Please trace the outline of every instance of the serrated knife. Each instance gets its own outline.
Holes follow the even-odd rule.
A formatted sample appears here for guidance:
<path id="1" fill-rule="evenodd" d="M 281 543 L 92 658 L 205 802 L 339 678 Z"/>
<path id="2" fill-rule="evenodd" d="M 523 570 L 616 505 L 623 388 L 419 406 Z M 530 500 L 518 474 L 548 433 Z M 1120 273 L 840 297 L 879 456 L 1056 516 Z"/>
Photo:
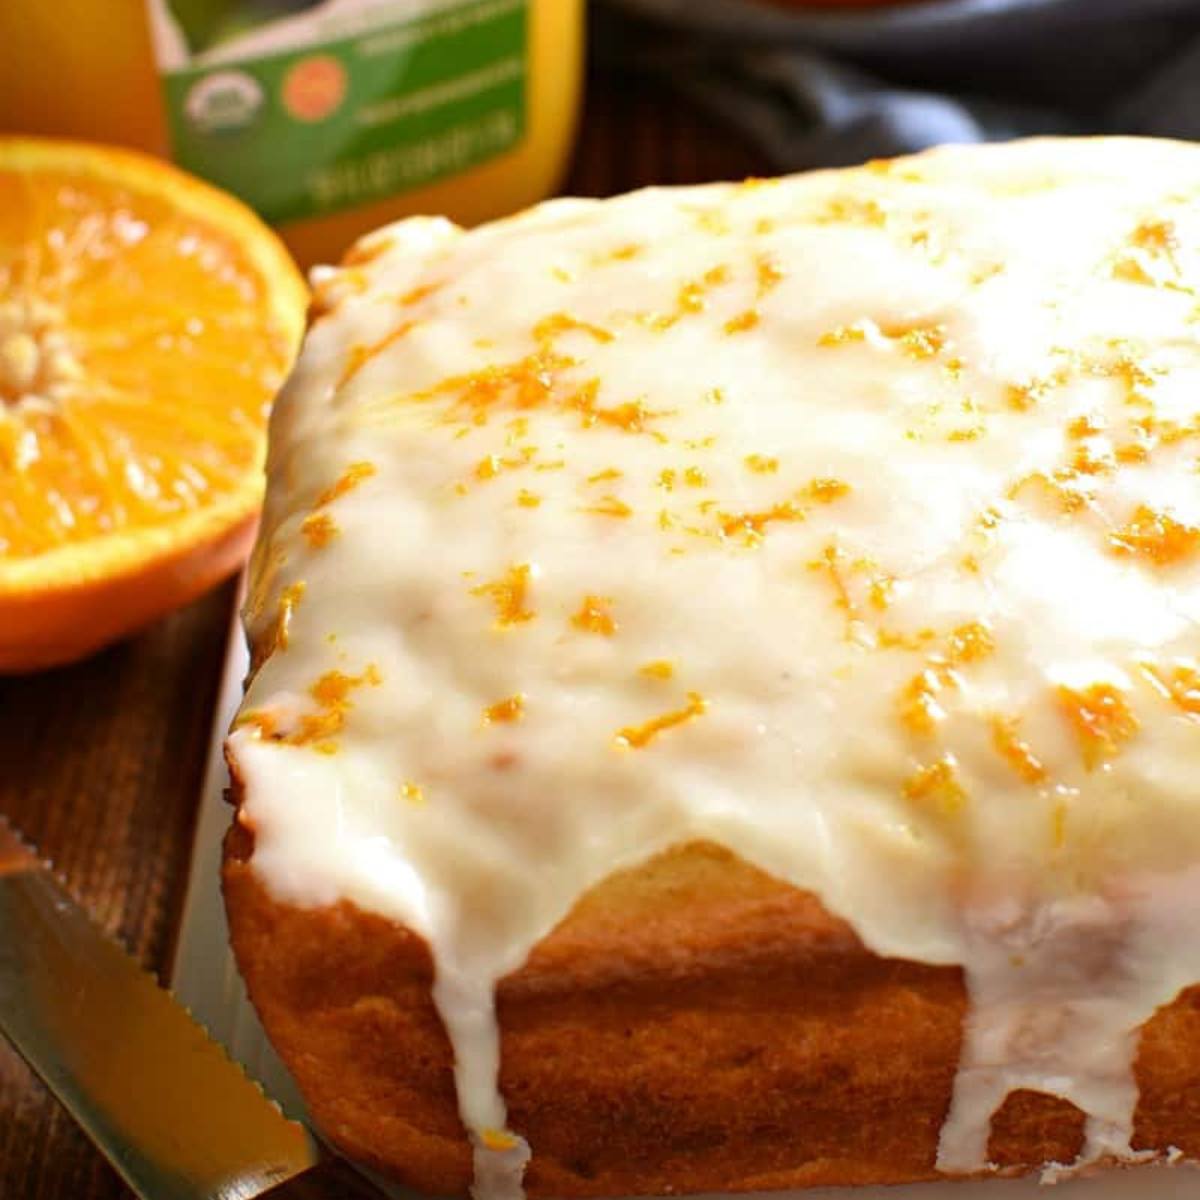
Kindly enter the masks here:
<path id="1" fill-rule="evenodd" d="M 325 1154 L 302 1126 L 286 1119 L 186 1011 L 94 923 L 0 816 L 0 1032 L 6 1036 L 142 1200 L 381 1200 L 381 1194 L 349 1166 Z"/>

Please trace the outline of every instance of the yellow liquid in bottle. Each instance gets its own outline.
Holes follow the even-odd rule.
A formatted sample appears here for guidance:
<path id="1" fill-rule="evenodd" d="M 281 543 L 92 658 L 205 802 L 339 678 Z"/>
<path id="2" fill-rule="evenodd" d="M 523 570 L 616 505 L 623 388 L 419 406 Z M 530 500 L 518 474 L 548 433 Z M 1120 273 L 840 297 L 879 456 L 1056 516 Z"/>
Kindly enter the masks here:
<path id="1" fill-rule="evenodd" d="M 131 146 L 169 158 L 171 150 L 162 84 L 155 59 L 145 0 L 56 0 L 52 3 L 0 3 L 0 131 L 73 137 Z M 278 229 L 301 264 L 335 261 L 358 235 L 389 221 L 411 214 L 443 214 L 463 224 L 474 224 L 530 205 L 553 191 L 564 171 L 577 120 L 581 78 L 584 0 L 529 0 L 526 124 L 520 139 L 509 149 L 453 175 L 355 207 L 283 223 Z"/>

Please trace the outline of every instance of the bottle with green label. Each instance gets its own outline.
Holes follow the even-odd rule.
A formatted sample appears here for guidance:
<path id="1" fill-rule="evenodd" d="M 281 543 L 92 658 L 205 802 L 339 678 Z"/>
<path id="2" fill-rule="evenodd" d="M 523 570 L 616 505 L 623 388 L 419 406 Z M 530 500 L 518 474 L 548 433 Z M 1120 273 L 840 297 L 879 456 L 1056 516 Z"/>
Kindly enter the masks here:
<path id="1" fill-rule="evenodd" d="M 277 226 L 302 263 L 336 260 L 353 239 L 369 229 L 411 213 L 441 213 L 471 224 L 529 205 L 553 190 L 566 164 L 578 112 L 584 0 L 57 0 L 53 5 L 0 4 L 0 130 L 58 134 L 131 145 L 169 156 L 181 166 L 239 195 Z"/>

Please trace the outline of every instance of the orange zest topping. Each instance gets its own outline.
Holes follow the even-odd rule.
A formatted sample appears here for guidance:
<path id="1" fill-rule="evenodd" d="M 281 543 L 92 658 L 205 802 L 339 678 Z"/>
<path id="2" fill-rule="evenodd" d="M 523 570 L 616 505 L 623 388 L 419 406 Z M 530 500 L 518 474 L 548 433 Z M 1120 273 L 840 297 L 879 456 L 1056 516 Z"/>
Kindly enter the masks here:
<path id="1" fill-rule="evenodd" d="M 1069 465 L 1059 470 L 1056 475 L 1060 478 L 1069 480 L 1078 475 L 1097 476 L 1109 474 L 1115 469 L 1115 461 L 1106 444 L 1090 438 L 1075 446 L 1071 454 Z"/>
<path id="2" fill-rule="evenodd" d="M 677 300 L 677 314 L 701 312 L 705 306 L 704 291 L 701 285 L 696 283 L 691 283 L 681 287 Z M 677 316 L 670 321 L 673 323 Z"/>
<path id="3" fill-rule="evenodd" d="M 939 721 L 947 715 L 939 698 L 942 692 L 960 687 L 960 677 L 953 667 L 980 661 L 994 652 L 995 644 L 990 630 L 981 622 L 971 622 L 958 627 L 949 634 L 945 653 L 932 656 L 925 668 L 912 677 L 898 695 L 897 710 L 901 725 L 912 734 L 923 737 L 934 736 Z"/>
<path id="4" fill-rule="evenodd" d="M 1032 492 L 1034 496 L 1055 505 L 1061 512 L 1068 514 L 1076 513 L 1090 505 L 1094 499 L 1094 495 L 1079 479 L 1076 473 L 1068 471 L 1053 478 L 1042 472 L 1035 472 L 1024 476 L 1011 486 L 1008 492 L 1008 499 L 1016 500 Z"/>
<path id="5" fill-rule="evenodd" d="M 400 792 L 401 798 L 406 801 L 415 805 L 420 805 L 425 802 L 425 798 L 423 790 L 420 786 L 410 781 L 406 781 L 401 787 Z"/>
<path id="6" fill-rule="evenodd" d="M 313 549 L 321 549 L 328 545 L 339 532 L 338 527 L 332 516 L 325 512 L 315 512 L 307 516 L 301 524 L 300 529 L 302 534 Z"/>
<path id="7" fill-rule="evenodd" d="M 583 511 L 607 517 L 623 519 L 629 518 L 633 511 L 630 506 L 612 494 L 601 497 L 595 504 L 585 507 Z"/>
<path id="8" fill-rule="evenodd" d="M 488 706 L 484 711 L 484 723 L 513 723 L 523 719 L 525 712 L 525 704 L 526 696 L 522 693 L 517 693 Z"/>
<path id="9" fill-rule="evenodd" d="M 642 401 L 634 400 L 607 409 L 601 408 L 593 409 L 590 414 L 593 420 L 630 432 L 644 432 L 647 420 L 664 414 L 650 411 Z"/>
<path id="10" fill-rule="evenodd" d="M 326 672 L 310 689 L 310 694 L 324 707 L 334 707 L 345 705 L 350 691 L 365 685 L 378 686 L 381 682 L 381 677 L 377 668 L 373 665 L 369 665 L 360 676 L 350 676 L 338 671 Z"/>
<path id="11" fill-rule="evenodd" d="M 487 1150 L 498 1152 L 508 1151 L 516 1147 L 517 1139 L 511 1134 L 506 1131 L 490 1128 L 486 1128 L 480 1132 L 480 1141 Z"/>
<path id="12" fill-rule="evenodd" d="M 611 612 L 612 598 L 588 594 L 584 599 L 579 610 L 571 619 L 572 624 L 582 631 L 611 637 L 617 631 L 617 624 Z"/>
<path id="13" fill-rule="evenodd" d="M 648 662 L 639 668 L 639 674 L 647 678 L 658 680 L 668 680 L 673 677 L 675 670 L 674 666 L 669 660 L 661 659 Z"/>
<path id="14" fill-rule="evenodd" d="M 952 430 L 948 435 L 948 440 L 953 443 L 963 443 L 977 440 L 986 434 L 986 426 L 980 424 L 964 428 Z"/>
<path id="15" fill-rule="evenodd" d="M 970 663 L 979 661 L 991 655 L 995 649 L 995 641 L 990 629 L 982 622 L 969 622 L 958 627 L 950 634 L 947 656 L 952 663 Z"/>
<path id="16" fill-rule="evenodd" d="M 865 557 L 852 558 L 834 542 L 824 547 L 820 558 L 807 562 L 808 570 L 823 574 L 833 587 L 835 607 L 845 615 L 845 640 L 861 645 L 885 649 L 922 650 L 939 637 L 935 630 L 925 627 L 912 631 L 899 631 L 871 625 L 851 592 L 850 575 L 865 579 L 865 600 L 874 610 L 883 611 L 890 605 L 896 585 L 896 579 L 879 571 L 876 563 Z M 940 655 L 931 660 L 931 666 L 941 666 L 949 671 L 946 658 Z"/>
<path id="17" fill-rule="evenodd" d="M 1112 274 L 1116 278 L 1148 286 L 1166 285 L 1179 276 L 1179 266 L 1175 255 L 1179 242 L 1172 221 L 1143 221 L 1129 237 L 1130 248 L 1118 256 L 1113 265 Z"/>
<path id="18" fill-rule="evenodd" d="M 830 347 L 865 341 L 866 335 L 865 329 L 860 325 L 840 325 L 818 337 L 818 346 L 825 347 Z"/>
<path id="19" fill-rule="evenodd" d="M 627 261 L 639 255 L 643 251 L 643 246 L 637 243 L 628 243 L 618 247 L 609 253 L 608 257 L 612 260 L 619 261 Z"/>
<path id="20" fill-rule="evenodd" d="M 751 308 L 743 311 L 727 321 L 724 326 L 725 332 L 730 335 L 748 331 L 756 327 L 760 322 L 760 316 L 756 309 Z"/>
<path id="21" fill-rule="evenodd" d="M 1069 481 L 1078 476 L 1096 476 L 1108 474 L 1114 469 L 1114 459 L 1102 448 L 1098 453 L 1096 447 L 1085 444 L 1076 446 L 1071 456 L 1069 466 L 1056 472 L 1056 477 L 1062 480 Z"/>
<path id="22" fill-rule="evenodd" d="M 371 663 L 360 675 L 352 676 L 336 670 L 325 673 L 309 688 L 309 694 L 318 706 L 318 712 L 302 715 L 295 733 L 282 737 L 272 724 L 270 729 L 264 729 L 262 722 L 254 721 L 269 739 L 292 745 L 312 745 L 315 750 L 328 755 L 337 751 L 337 744 L 332 739 L 343 730 L 348 712 L 353 706 L 350 696 L 352 691 L 363 686 L 378 686 L 383 680 L 377 668 Z"/>
<path id="23" fill-rule="evenodd" d="M 688 692 L 688 704 L 683 708 L 663 714 L 640 725 L 623 728 L 617 733 L 615 740 L 618 745 L 633 749 L 642 749 L 664 731 L 684 724 L 705 714 L 708 708 L 708 703 L 698 692 Z"/>
<path id="24" fill-rule="evenodd" d="M 536 614 L 529 606 L 529 586 L 533 571 L 531 564 L 519 564 L 510 568 L 504 577 L 496 581 L 479 585 L 471 589 L 473 595 L 489 596 L 492 600 L 496 611 L 496 627 L 502 628 L 532 620 Z"/>
<path id="25" fill-rule="evenodd" d="M 1119 445 L 1114 448 L 1114 456 L 1117 462 L 1128 465 L 1143 463 L 1149 460 L 1149 447 L 1142 442 L 1134 441 Z"/>
<path id="26" fill-rule="evenodd" d="M 1034 785 L 1043 782 L 1047 776 L 1047 771 L 1043 763 L 1034 753 L 1028 743 L 1019 736 L 1019 724 L 1017 720 L 997 716 L 991 720 L 991 737 L 993 746 L 1024 782 Z"/>
<path id="27" fill-rule="evenodd" d="M 584 428 L 590 428 L 599 423 L 609 425 L 630 433 L 648 433 L 647 424 L 650 420 L 669 414 L 650 410 L 642 400 L 629 401 L 609 408 L 599 407 L 596 402 L 599 389 L 599 380 L 592 380 L 581 388 L 564 403 L 566 409 L 578 411 Z"/>
<path id="28" fill-rule="evenodd" d="M 1029 411 L 1046 398 L 1052 390 L 1066 382 L 1066 372 L 1060 372 L 1048 378 L 1035 379 L 1021 384 L 1010 384 L 1006 389 L 1006 398 L 1009 408 L 1019 412 Z"/>
<path id="29" fill-rule="evenodd" d="M 868 590 L 868 600 L 872 607 L 878 611 L 885 611 L 891 603 L 895 590 L 895 579 L 889 576 L 878 576 L 871 580 Z"/>
<path id="30" fill-rule="evenodd" d="M 1183 712 L 1192 717 L 1200 717 L 1200 672 L 1194 664 L 1178 663 L 1169 668 L 1146 664 L 1142 669 L 1144 674 L 1160 693 Z"/>
<path id="31" fill-rule="evenodd" d="M 1154 277 L 1140 259 L 1130 255 L 1118 258 L 1113 264 L 1112 271 L 1113 278 L 1146 286 L 1153 286 L 1157 283 Z"/>
<path id="32" fill-rule="evenodd" d="M 850 485 L 840 480 L 832 478 L 817 478 L 810 481 L 805 490 L 806 495 L 822 503 L 831 503 L 849 493 Z"/>
<path id="33" fill-rule="evenodd" d="M 887 214 L 883 207 L 874 199 L 846 195 L 831 197 L 827 202 L 824 210 L 815 217 L 815 221 L 822 224 L 841 223 L 873 227 L 881 227 L 886 224 Z"/>
<path id="34" fill-rule="evenodd" d="M 824 547 L 821 558 L 807 563 L 810 570 L 822 572 L 828 577 L 834 588 L 836 594 L 835 605 L 849 617 L 853 615 L 853 606 L 843 573 L 842 566 L 846 558 L 846 554 L 835 545 L 831 544 Z"/>
<path id="35" fill-rule="evenodd" d="M 235 728 L 242 728 L 247 727 L 253 729 L 259 737 L 271 740 L 279 740 L 277 733 L 278 720 L 275 714 L 264 710 L 247 710 L 238 714 L 234 722 Z"/>
<path id="36" fill-rule="evenodd" d="M 1178 239 L 1173 222 L 1165 220 L 1143 222 L 1131 233 L 1130 241 L 1139 248 L 1161 252 L 1172 252 L 1178 247 Z"/>
<path id="37" fill-rule="evenodd" d="M 707 305 L 706 294 L 711 289 L 728 283 L 730 276 L 728 267 L 720 265 L 710 269 L 700 280 L 686 283 L 679 290 L 673 311 L 667 314 L 662 314 L 649 318 L 650 327 L 659 333 L 669 329 L 685 316 L 703 312 Z"/>
<path id="38" fill-rule="evenodd" d="M 531 466 L 538 466 L 534 462 L 537 451 L 536 447 L 529 445 L 520 447 L 517 454 L 507 457 L 502 457 L 497 454 L 489 454 L 477 463 L 473 472 L 475 478 L 482 482 L 495 478 L 505 471 L 515 470 Z"/>
<path id="39" fill-rule="evenodd" d="M 1149 403 L 1147 393 L 1156 382 L 1153 374 L 1126 350 L 1122 350 L 1114 359 L 1099 362 L 1091 361 L 1085 364 L 1089 373 L 1096 377 L 1115 379 L 1122 385 L 1127 403 L 1138 405 Z"/>
<path id="40" fill-rule="evenodd" d="M 1061 685 L 1057 690 L 1058 707 L 1070 725 L 1079 743 L 1085 765 L 1090 770 L 1116 756 L 1122 745 L 1136 734 L 1140 726 L 1122 691 L 1111 684 L 1097 683 L 1080 690 Z"/>
<path id="41" fill-rule="evenodd" d="M 804 509 L 793 501 L 783 501 L 766 510 L 736 514 L 720 514 L 720 532 L 725 538 L 742 537 L 747 545 L 756 545 L 762 542 L 766 525 L 775 522 L 795 522 L 804 520 L 806 515 Z"/>
<path id="42" fill-rule="evenodd" d="M 319 495 L 316 502 L 317 507 L 327 506 L 356 488 L 364 480 L 376 475 L 376 467 L 369 461 L 359 461 L 349 465 L 338 480 Z"/>
<path id="43" fill-rule="evenodd" d="M 1086 413 L 1077 416 L 1068 423 L 1067 436 L 1073 439 L 1080 439 L 1096 436 L 1104 432 L 1104 424 L 1096 414 Z"/>
<path id="44" fill-rule="evenodd" d="M 785 273 L 775 260 L 766 255 L 760 255 L 756 261 L 757 287 L 757 297 L 761 299 L 771 292 L 785 277 Z"/>
<path id="45" fill-rule="evenodd" d="M 874 646 L 883 649 L 897 649 L 911 651 L 921 650 L 937 640 L 938 636 L 936 631 L 928 627 L 922 627 L 912 631 L 898 630 L 881 627 L 874 631 Z M 945 660 L 936 655 L 931 661 L 935 666 L 946 667 Z M 959 679 L 955 674 L 950 681 L 956 687 Z M 869 636 L 861 639 L 867 645 L 873 644 Z"/>
<path id="46" fill-rule="evenodd" d="M 534 353 L 508 364 L 493 364 L 465 374 L 448 377 L 426 390 L 405 395 L 400 399 L 421 402 L 446 397 L 451 401 L 448 418 L 469 418 L 474 424 L 484 424 L 492 410 L 507 406 L 520 410 L 542 407 L 553 398 L 563 373 L 577 364 L 574 359 L 541 349 Z"/>
<path id="47" fill-rule="evenodd" d="M 820 336 L 817 344 L 822 347 L 831 347 L 866 341 L 870 335 L 880 337 L 897 345 L 912 358 L 921 360 L 934 358 L 946 348 L 948 341 L 945 327 L 940 324 L 902 324 L 878 323 L 867 320 L 848 325 L 839 326 Z"/>
<path id="48" fill-rule="evenodd" d="M 338 381 L 337 388 L 343 388 L 373 359 L 389 347 L 406 336 L 417 325 L 416 321 L 408 321 L 401 324 L 374 342 L 369 344 L 352 346 L 345 366 Z"/>
<path id="49" fill-rule="evenodd" d="M 903 792 L 905 798 L 944 816 L 955 816 L 965 805 L 968 797 L 957 777 L 955 759 L 948 755 L 918 770 L 904 783 Z"/>
<path id="50" fill-rule="evenodd" d="M 749 454 L 744 460 L 747 467 L 755 473 L 768 474 L 777 472 L 779 464 L 778 458 L 757 454 Z"/>
<path id="51" fill-rule="evenodd" d="M 944 326 L 938 325 L 922 326 L 898 327 L 894 329 L 884 328 L 885 336 L 898 341 L 910 356 L 917 359 L 926 359 L 934 357 L 945 347 L 947 339 Z"/>
<path id="52" fill-rule="evenodd" d="M 1034 385 L 1020 384 L 1011 384 L 1006 387 L 1005 395 L 1010 408 L 1019 412 L 1029 411 L 1035 404 L 1040 397 Z"/>
<path id="53" fill-rule="evenodd" d="M 913 676 L 898 697 L 897 708 L 899 719 L 905 729 L 916 736 L 931 737 L 936 732 L 937 724 L 946 714 L 938 699 L 939 693 L 946 688 L 958 686 L 954 672 L 945 663 L 929 666 Z"/>
<path id="54" fill-rule="evenodd" d="M 520 489 L 517 495 L 517 502 L 520 507 L 533 508 L 540 506 L 541 502 L 541 497 L 527 489 Z"/>
<path id="55" fill-rule="evenodd" d="M 1137 508 L 1130 523 L 1108 535 L 1108 541 L 1112 553 L 1139 557 L 1159 566 L 1173 565 L 1193 556 L 1200 550 L 1200 529 L 1180 523 L 1166 513 L 1142 505 Z"/>
<path id="56" fill-rule="evenodd" d="M 765 510 L 734 514 L 722 512 L 718 514 L 721 535 L 727 538 L 741 537 L 747 545 L 758 545 L 764 537 L 766 526 L 774 522 L 798 522 L 807 519 L 807 510 L 795 500 L 785 500 Z M 831 503 L 851 491 L 849 485 L 839 480 L 827 478 L 813 479 L 800 494 L 806 498 L 821 503 Z"/>
<path id="57" fill-rule="evenodd" d="M 594 484 L 599 482 L 618 479 L 623 477 L 623 472 L 615 468 L 608 468 L 587 477 L 587 483 Z"/>
<path id="58" fill-rule="evenodd" d="M 573 317 L 565 313 L 558 312 L 542 319 L 533 329 L 533 337 L 539 342 L 548 343 L 562 334 L 574 331 L 586 333 L 599 343 L 608 343 L 614 341 L 614 336 L 610 331 L 599 326 Z"/>
<path id="59" fill-rule="evenodd" d="M 442 285 L 438 283 L 427 283 L 414 288 L 399 298 L 399 304 L 406 306 L 411 306 L 419 303 L 439 290 Z"/>

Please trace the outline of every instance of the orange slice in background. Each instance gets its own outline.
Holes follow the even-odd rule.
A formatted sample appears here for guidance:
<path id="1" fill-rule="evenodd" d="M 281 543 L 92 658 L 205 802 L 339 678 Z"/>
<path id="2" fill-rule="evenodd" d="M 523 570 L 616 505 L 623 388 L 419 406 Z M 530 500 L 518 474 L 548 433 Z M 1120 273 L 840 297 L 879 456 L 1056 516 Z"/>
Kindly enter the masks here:
<path id="1" fill-rule="evenodd" d="M 237 568 L 248 553 L 261 498 L 266 419 L 271 400 L 289 369 L 301 337 L 307 293 L 302 279 L 277 237 L 238 201 L 156 159 L 104 147 L 20 138 L 0 138 L 0 671 L 28 670 L 72 661 L 182 605 Z"/>

